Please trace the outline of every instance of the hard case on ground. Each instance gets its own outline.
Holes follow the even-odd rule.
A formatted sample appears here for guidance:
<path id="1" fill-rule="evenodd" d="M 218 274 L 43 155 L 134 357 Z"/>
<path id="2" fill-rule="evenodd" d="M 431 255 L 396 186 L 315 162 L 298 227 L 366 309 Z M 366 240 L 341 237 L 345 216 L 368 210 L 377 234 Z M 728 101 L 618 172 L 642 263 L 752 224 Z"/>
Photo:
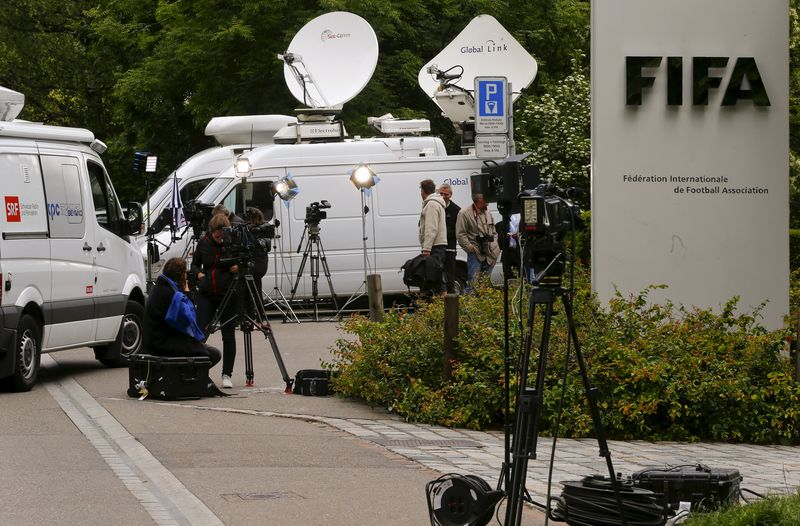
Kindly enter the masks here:
<path id="1" fill-rule="evenodd" d="M 691 502 L 693 506 L 707 511 L 729 506 L 738 503 L 741 477 L 737 469 L 714 469 L 703 466 L 682 466 L 670 469 L 660 467 L 647 469 L 637 472 L 632 475 L 635 485 L 654 492 L 659 503 L 663 505 L 674 504 L 681 502 Z"/>
<path id="2" fill-rule="evenodd" d="M 129 383 L 128 396 L 137 397 L 141 396 L 140 386 L 144 386 L 148 392 L 147 397 L 167 400 L 182 399 L 194 399 L 208 396 L 208 374 L 211 364 L 209 357 L 192 356 L 180 357 L 167 357 L 142 354 L 137 354 L 130 357 L 129 372 Z"/>
<path id="3" fill-rule="evenodd" d="M 306 396 L 327 396 L 331 394 L 330 383 L 331 372 L 327 370 L 305 369 L 297 372 L 293 386 L 293 394 L 300 394 Z"/>

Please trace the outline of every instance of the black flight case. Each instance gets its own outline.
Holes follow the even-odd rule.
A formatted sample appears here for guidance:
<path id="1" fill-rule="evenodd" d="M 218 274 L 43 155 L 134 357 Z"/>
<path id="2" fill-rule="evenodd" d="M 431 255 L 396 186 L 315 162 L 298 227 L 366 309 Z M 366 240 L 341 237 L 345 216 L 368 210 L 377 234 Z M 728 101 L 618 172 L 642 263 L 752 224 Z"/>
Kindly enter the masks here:
<path id="1" fill-rule="evenodd" d="M 148 393 L 147 397 L 167 400 L 184 399 L 195 399 L 208 396 L 209 371 L 211 364 L 209 357 L 201 356 L 168 357 L 143 354 L 135 354 L 130 357 L 129 372 L 129 384 L 128 395 L 132 397 L 141 397 L 141 387 L 147 388 Z"/>

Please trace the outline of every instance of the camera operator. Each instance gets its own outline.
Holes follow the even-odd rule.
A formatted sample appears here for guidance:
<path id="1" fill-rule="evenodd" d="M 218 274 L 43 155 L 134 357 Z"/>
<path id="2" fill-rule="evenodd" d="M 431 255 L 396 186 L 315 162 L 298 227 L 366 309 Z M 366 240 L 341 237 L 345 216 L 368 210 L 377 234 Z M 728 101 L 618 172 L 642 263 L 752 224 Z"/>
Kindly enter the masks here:
<path id="1" fill-rule="evenodd" d="M 468 288 L 472 284 L 475 278 L 481 273 L 488 274 L 494 266 L 500 251 L 496 239 L 494 221 L 491 213 L 488 209 L 488 205 L 482 194 L 473 194 L 473 205 L 463 208 L 458 215 L 456 225 L 456 236 L 459 244 L 467 253 L 467 268 Z"/>
<path id="2" fill-rule="evenodd" d="M 220 361 L 221 355 L 219 350 L 203 343 L 204 333 L 197 324 L 195 308 L 184 293 L 188 291 L 187 278 L 187 264 L 183 258 L 171 258 L 165 263 L 162 274 L 156 279 L 155 284 L 148 296 L 143 328 L 144 352 L 160 356 L 206 356 L 210 358 L 212 367 Z"/>
<path id="3" fill-rule="evenodd" d="M 226 292 L 239 268 L 234 262 L 222 262 L 223 228 L 230 227 L 230 221 L 224 213 L 218 213 L 209 220 L 207 233 L 199 240 L 192 259 L 191 270 L 198 280 L 198 323 L 207 334 L 210 328 L 208 327 Z M 235 327 L 237 319 L 237 305 L 233 302 L 228 302 L 225 311 L 221 313 L 223 350 L 222 387 L 227 388 L 233 387 L 231 378 L 236 355 Z"/>

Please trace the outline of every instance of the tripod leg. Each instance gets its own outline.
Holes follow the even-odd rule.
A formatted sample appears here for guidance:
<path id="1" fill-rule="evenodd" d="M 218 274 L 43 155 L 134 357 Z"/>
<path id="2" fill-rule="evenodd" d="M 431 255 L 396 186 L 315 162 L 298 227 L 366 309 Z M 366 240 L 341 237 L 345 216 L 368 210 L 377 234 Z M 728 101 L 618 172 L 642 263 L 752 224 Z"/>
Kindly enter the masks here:
<path id="1" fill-rule="evenodd" d="M 519 401 L 517 407 L 517 426 L 514 437 L 513 461 L 511 471 L 511 486 L 508 492 L 509 496 L 505 526 L 521 524 L 522 504 L 526 494 L 525 485 L 529 459 L 535 459 L 544 395 L 546 371 L 555 295 L 555 289 L 533 289 L 529 296 L 528 331 L 526 335 L 526 347 L 522 357 Z M 530 389 L 526 384 L 534 315 L 536 305 L 543 305 L 544 311 L 535 387 Z"/>
<path id="2" fill-rule="evenodd" d="M 268 326 L 267 328 L 262 329 L 270 344 L 277 363 L 283 379 L 286 385 L 285 392 L 287 394 L 292 394 L 292 385 L 293 381 L 289 376 L 279 350 L 272 331 Z"/>
<path id="3" fill-rule="evenodd" d="M 331 278 L 331 274 L 328 265 L 326 256 L 320 240 L 320 249 L 322 266 L 331 294 L 334 309 L 338 311 L 339 309 Z"/>
<path id="4" fill-rule="evenodd" d="M 310 249 L 311 245 L 311 239 L 309 238 L 306 246 L 296 278 L 295 282 L 291 290 L 290 302 L 294 299 L 300 280 L 301 280 L 305 265 L 308 259 Z"/>
<path id="5" fill-rule="evenodd" d="M 562 300 L 567 318 L 569 333 L 575 346 L 576 359 L 586 394 L 592 420 L 600 451 L 599 455 L 605 458 L 621 520 L 623 525 L 627 524 L 625 517 L 620 491 L 620 485 L 616 476 L 597 404 L 599 390 L 591 385 L 573 317 L 572 306 L 565 290 L 562 294 Z"/>
<path id="6" fill-rule="evenodd" d="M 286 384 L 285 393 L 290 394 L 292 391 L 292 380 L 289 376 L 287 371 L 270 326 L 266 316 L 266 312 L 263 306 L 260 302 L 256 302 L 254 313 L 255 319 L 250 322 L 257 327 L 265 336 L 270 344 L 283 379 Z M 246 279 L 247 290 L 250 297 L 253 298 L 257 297 L 257 289 L 253 276 L 247 276 Z M 252 346 L 251 340 L 249 343 L 250 353 L 249 371 L 252 371 Z M 248 340 L 246 340 L 246 356 L 248 356 L 247 351 Z M 252 379 L 252 372 L 248 378 Z"/>
<path id="7" fill-rule="evenodd" d="M 313 321 L 319 321 L 318 311 L 319 297 L 318 288 L 319 266 L 320 257 L 318 247 L 316 253 L 312 253 L 311 258 L 312 295 L 313 311 Z"/>
<path id="8" fill-rule="evenodd" d="M 245 385 L 251 388 L 254 384 L 253 357 L 252 352 L 252 341 L 251 332 L 249 328 L 243 329 L 244 337 L 245 370 L 246 377 L 246 381 Z"/>

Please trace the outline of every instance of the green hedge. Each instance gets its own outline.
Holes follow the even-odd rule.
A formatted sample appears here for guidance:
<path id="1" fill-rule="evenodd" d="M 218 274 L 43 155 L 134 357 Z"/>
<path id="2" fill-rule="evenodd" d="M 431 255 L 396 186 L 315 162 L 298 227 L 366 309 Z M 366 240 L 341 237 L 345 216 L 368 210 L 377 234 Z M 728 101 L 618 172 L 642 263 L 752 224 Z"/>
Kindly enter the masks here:
<path id="1" fill-rule="evenodd" d="M 793 229 L 789 231 L 790 251 L 790 267 L 793 271 L 799 269 L 800 269 L 800 230 Z"/>
<path id="2" fill-rule="evenodd" d="M 735 314 L 736 300 L 730 301 L 719 315 L 703 309 L 684 309 L 670 305 L 650 305 L 648 298 L 651 288 L 632 298 L 617 297 L 604 309 L 590 291 L 587 273 L 579 270 L 574 306 L 582 347 L 593 383 L 600 391 L 600 408 L 609 437 L 625 439 L 739 441 L 753 443 L 800 443 L 800 386 L 792 381 L 789 362 L 780 357 L 788 331 L 767 331 L 756 324 L 757 314 Z M 343 396 L 358 397 L 370 403 L 388 407 L 411 421 L 479 429 L 501 425 L 503 402 L 503 310 L 501 293 L 484 284 L 478 287 L 475 294 L 461 297 L 459 346 L 451 383 L 441 381 L 443 302 L 438 299 L 414 312 L 392 312 L 379 324 L 358 316 L 346 321 L 343 328 L 357 336 L 355 340 L 341 339 L 335 344 L 333 361 L 328 365 L 341 371 L 335 385 Z M 560 307 L 553 319 L 543 410 L 545 432 L 555 424 L 566 349 L 565 317 Z M 569 366 L 560 436 L 585 437 L 593 435 L 580 377 L 573 358 Z M 520 351 L 520 330 L 512 322 L 510 344 L 515 357 Z M 538 336 L 542 315 L 537 312 L 534 330 Z M 512 378 L 512 390 L 518 383 Z"/>

